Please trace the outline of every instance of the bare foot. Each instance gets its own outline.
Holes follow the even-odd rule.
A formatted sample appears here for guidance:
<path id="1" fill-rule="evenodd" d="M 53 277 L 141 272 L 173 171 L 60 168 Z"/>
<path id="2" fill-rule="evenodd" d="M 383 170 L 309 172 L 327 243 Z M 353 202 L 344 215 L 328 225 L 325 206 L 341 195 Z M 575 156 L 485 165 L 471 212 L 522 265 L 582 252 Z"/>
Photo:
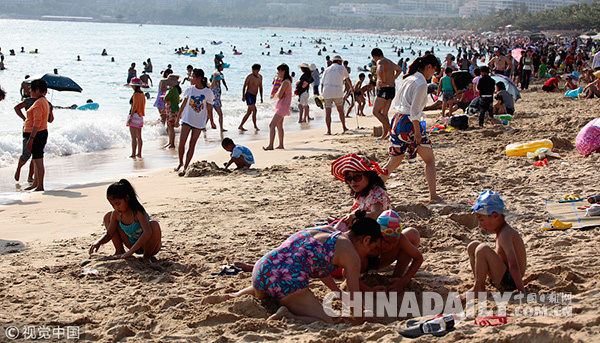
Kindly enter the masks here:
<path id="1" fill-rule="evenodd" d="M 263 147 L 264 152 L 265 151 L 268 151 L 273 150 L 273 147 L 271 146 L 267 146 L 269 147 Z"/>
<path id="2" fill-rule="evenodd" d="M 142 158 L 142 155 L 140 154 L 137 155 L 138 158 Z"/>
<path id="3" fill-rule="evenodd" d="M 20 177 L 20 174 L 21 168 L 17 168 L 17 169 L 14 176 L 15 181 L 19 181 Z"/>
<path id="4" fill-rule="evenodd" d="M 274 149 L 286 149 L 282 146 L 279 146 Z"/>
<path id="5" fill-rule="evenodd" d="M 245 272 L 249 272 L 253 271 L 254 266 L 247 263 L 241 262 L 234 262 L 234 266 L 235 266 L 239 268 L 243 271 Z"/>
<path id="6" fill-rule="evenodd" d="M 289 311 L 287 307 L 283 306 L 281 306 L 277 311 L 277 312 L 269 317 L 268 317 L 267 321 L 274 320 L 279 320 L 285 318 L 293 319 L 293 314 Z"/>
<path id="7" fill-rule="evenodd" d="M 223 128 L 222 127 L 221 132 L 227 132 L 228 130 Z"/>
<path id="8" fill-rule="evenodd" d="M 201 302 L 202 305 L 209 304 L 217 304 L 225 301 L 231 299 L 231 296 L 229 295 L 211 295 L 204 297 Z"/>
<path id="9" fill-rule="evenodd" d="M 181 164 L 177 166 L 174 170 L 175 172 L 179 171 L 179 169 L 183 166 Z"/>
<path id="10" fill-rule="evenodd" d="M 36 185 L 32 185 L 24 189 L 27 190 L 25 191 L 32 190 L 37 187 Z"/>
<path id="11" fill-rule="evenodd" d="M 254 131 L 259 131 L 261 130 L 257 127 L 253 128 L 256 130 Z"/>
<path id="12" fill-rule="evenodd" d="M 347 133 L 345 132 L 349 131 L 349 129 L 345 127 L 343 129 L 343 133 Z"/>
<path id="13" fill-rule="evenodd" d="M 308 117 L 309 122 L 310 121 L 315 119 L 312 117 Z"/>
<path id="14" fill-rule="evenodd" d="M 134 158 L 137 156 L 135 155 L 130 155 L 129 158 Z"/>
<path id="15" fill-rule="evenodd" d="M 305 120 L 302 120 L 298 121 L 298 123 L 306 123 L 306 121 Z"/>
<path id="16" fill-rule="evenodd" d="M 181 171 L 178 173 L 178 176 L 182 177 L 185 176 L 185 170 Z"/>
<path id="17" fill-rule="evenodd" d="M 216 129 L 218 127 L 213 123 L 212 122 L 211 127 L 212 129 Z"/>
<path id="18" fill-rule="evenodd" d="M 240 126 L 239 128 L 238 126 L 238 130 L 243 132 L 248 130 Z"/>
<path id="19" fill-rule="evenodd" d="M 330 133 L 329 131 L 324 134 L 326 135 L 331 135 L 331 131 Z"/>
<path id="20" fill-rule="evenodd" d="M 34 179 L 32 178 L 28 178 L 27 182 L 29 183 L 33 183 L 34 181 Z"/>
<path id="21" fill-rule="evenodd" d="M 432 198 L 429 201 L 430 205 L 431 204 L 441 203 L 445 201 L 444 200 L 443 198 L 439 196 L 436 196 Z"/>
<path id="22" fill-rule="evenodd" d="M 149 265 L 153 263 L 152 258 L 143 258 L 143 263 Z"/>

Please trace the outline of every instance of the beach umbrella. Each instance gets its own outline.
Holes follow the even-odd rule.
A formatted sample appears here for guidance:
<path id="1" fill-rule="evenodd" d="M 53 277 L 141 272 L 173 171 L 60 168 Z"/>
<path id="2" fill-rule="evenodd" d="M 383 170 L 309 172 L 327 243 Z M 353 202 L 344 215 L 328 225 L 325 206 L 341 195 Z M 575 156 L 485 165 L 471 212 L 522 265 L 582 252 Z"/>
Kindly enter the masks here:
<path id="1" fill-rule="evenodd" d="M 511 51 L 512 58 L 513 57 L 516 61 L 520 61 L 521 57 L 522 57 L 523 53 L 525 50 L 521 48 L 516 48 Z"/>
<path id="2" fill-rule="evenodd" d="M 493 81 L 498 82 L 503 82 L 507 91 L 513 98 L 515 102 L 519 99 L 521 98 L 520 93 L 516 85 L 507 77 L 503 75 L 498 75 L 498 74 L 490 76 L 495 80 Z"/>
<path id="3" fill-rule="evenodd" d="M 471 74 L 468 71 L 464 70 L 460 70 L 462 71 L 457 71 L 452 73 L 452 77 L 458 90 L 462 90 L 466 88 L 473 78 Z"/>
<path id="4" fill-rule="evenodd" d="M 42 79 L 46 82 L 49 89 L 53 89 L 59 91 L 66 91 L 81 92 L 82 88 L 74 81 L 68 77 L 55 74 L 47 73 L 40 77 L 31 78 L 26 81 L 30 82 L 36 79 Z"/>

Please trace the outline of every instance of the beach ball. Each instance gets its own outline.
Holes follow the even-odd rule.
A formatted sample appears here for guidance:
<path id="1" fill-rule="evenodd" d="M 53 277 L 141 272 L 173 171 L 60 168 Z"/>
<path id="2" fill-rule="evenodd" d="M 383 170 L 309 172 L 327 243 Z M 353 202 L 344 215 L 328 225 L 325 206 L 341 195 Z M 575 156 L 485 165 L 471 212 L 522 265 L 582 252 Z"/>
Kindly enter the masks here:
<path id="1" fill-rule="evenodd" d="M 585 125 L 581 130 L 577 136 L 575 142 L 576 147 L 581 155 L 587 156 L 600 148 L 600 118 L 596 118 Z"/>

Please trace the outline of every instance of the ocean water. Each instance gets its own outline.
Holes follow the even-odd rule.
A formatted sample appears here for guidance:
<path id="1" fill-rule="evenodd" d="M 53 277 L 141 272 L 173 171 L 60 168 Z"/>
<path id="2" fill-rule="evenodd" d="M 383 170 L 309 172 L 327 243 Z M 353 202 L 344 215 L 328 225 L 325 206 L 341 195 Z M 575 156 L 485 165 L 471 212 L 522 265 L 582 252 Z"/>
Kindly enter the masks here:
<path id="1" fill-rule="evenodd" d="M 357 67 L 370 63 L 370 50 L 377 46 L 383 49 L 385 55 L 395 61 L 399 58 L 392 50 L 393 46 L 408 47 L 411 43 L 414 50 L 427 50 L 433 46 L 443 54 L 451 49 L 438 43 L 397 36 L 288 30 L 199 27 L 13 20 L 0 20 L 0 48 L 5 57 L 6 70 L 0 72 L 0 84 L 8 93 L 6 99 L 0 103 L 0 115 L 3 124 L 0 128 L 0 203 L 3 198 L 12 198 L 20 191 L 12 176 L 21 148 L 22 120 L 15 115 L 13 108 L 20 100 L 19 89 L 25 75 L 37 76 L 58 69 L 59 74 L 70 77 L 83 88 L 83 93 L 50 91 L 46 97 L 56 106 L 82 105 L 90 98 L 101 105 L 98 111 L 82 111 L 63 109 L 54 109 L 55 121 L 49 125 L 49 136 L 45 158 L 48 168 L 46 176 L 47 188 L 62 187 L 69 184 L 121 177 L 135 171 L 157 169 L 177 165 L 175 151 L 166 151 L 160 148 L 167 141 L 164 127 L 158 123 L 158 112 L 153 106 L 161 71 L 171 64 L 175 74 L 185 76 L 187 64 L 202 68 L 208 76 L 214 69 L 214 55 L 221 52 L 225 55 L 224 61 L 232 66 L 223 71 L 229 90 L 223 90 L 224 127 L 230 130 L 225 134 L 238 142 L 253 139 L 266 139 L 274 101 L 269 98 L 272 80 L 280 63 L 286 63 L 299 77 L 300 71 L 297 66 L 303 62 L 314 63 L 320 68 L 326 66 L 325 56 L 339 54 L 350 63 L 352 82 L 358 78 Z M 147 101 L 143 136 L 145 144 L 143 161 L 133 161 L 127 158 L 130 152 L 130 135 L 125 123 L 132 91 L 130 87 L 125 87 L 128 68 L 133 61 L 140 76 L 146 58 L 151 58 L 154 70 L 150 75 L 155 85 L 148 90 L 153 98 Z M 254 62 L 262 65 L 264 104 L 258 104 L 258 124 L 262 131 L 241 134 L 236 130 L 247 108 L 241 94 L 244 80 Z M 323 111 L 311 106 L 311 114 L 318 118 L 310 124 L 299 126 L 294 112 L 285 122 L 285 130 L 292 131 L 323 126 Z M 208 140 L 199 139 L 195 159 L 201 158 L 202 151 L 218 145 L 221 138 L 217 130 L 208 130 Z M 193 57 L 173 54 L 175 49 L 183 46 L 206 49 L 206 54 Z M 293 55 L 279 55 L 280 48 L 293 51 Z M 321 56 L 317 55 L 319 48 L 325 46 L 329 49 Z M 315 45 L 314 39 L 323 39 L 326 45 Z M 234 45 L 243 55 L 232 55 Z M 401 56 L 414 58 L 409 49 Z M 9 49 L 16 50 L 16 56 L 9 56 Z M 211 45 L 210 41 L 222 41 L 221 45 Z M 107 50 L 109 56 L 100 56 L 103 49 Z M 252 128 L 251 122 L 246 122 L 246 129 Z M 36 48 L 39 54 L 28 53 Z M 27 177 L 24 169 L 21 180 Z M 21 47 L 25 48 L 26 53 L 20 53 Z M 82 61 L 77 61 L 78 54 Z"/>

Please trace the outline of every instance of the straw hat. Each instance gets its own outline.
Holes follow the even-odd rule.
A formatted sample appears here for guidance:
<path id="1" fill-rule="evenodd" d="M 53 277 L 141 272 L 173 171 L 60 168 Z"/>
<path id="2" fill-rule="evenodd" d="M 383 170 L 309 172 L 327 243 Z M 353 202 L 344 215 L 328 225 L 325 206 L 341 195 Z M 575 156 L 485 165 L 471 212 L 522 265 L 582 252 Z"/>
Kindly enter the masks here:
<path id="1" fill-rule="evenodd" d="M 306 63 L 302 63 L 297 67 L 302 68 L 309 68 L 310 70 L 310 66 Z"/>
<path id="2" fill-rule="evenodd" d="M 344 60 L 340 57 L 342 56 L 336 55 L 332 58 L 332 62 L 341 61 L 342 61 Z"/>
<path id="3" fill-rule="evenodd" d="M 600 79 L 600 69 L 599 71 L 595 71 L 593 74 L 595 77 Z"/>
<path id="4" fill-rule="evenodd" d="M 356 172 L 363 172 L 374 171 L 380 174 L 387 175 L 388 173 L 387 169 L 383 169 L 375 162 L 370 160 L 365 156 L 361 156 L 354 154 L 350 154 L 342 157 L 334 161 L 331 166 L 331 172 L 334 177 L 340 181 L 345 182 L 346 173 L 351 171 Z"/>

